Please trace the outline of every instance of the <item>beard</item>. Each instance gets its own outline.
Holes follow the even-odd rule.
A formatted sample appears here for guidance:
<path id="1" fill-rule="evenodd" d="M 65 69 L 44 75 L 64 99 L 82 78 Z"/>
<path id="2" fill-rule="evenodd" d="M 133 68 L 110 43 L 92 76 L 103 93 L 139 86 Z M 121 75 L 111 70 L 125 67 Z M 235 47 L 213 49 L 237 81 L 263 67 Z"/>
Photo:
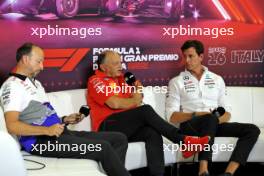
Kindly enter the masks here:
<path id="1" fill-rule="evenodd" d="M 40 70 L 39 70 L 37 71 L 36 71 L 32 73 L 32 78 L 35 78 L 40 72 Z"/>

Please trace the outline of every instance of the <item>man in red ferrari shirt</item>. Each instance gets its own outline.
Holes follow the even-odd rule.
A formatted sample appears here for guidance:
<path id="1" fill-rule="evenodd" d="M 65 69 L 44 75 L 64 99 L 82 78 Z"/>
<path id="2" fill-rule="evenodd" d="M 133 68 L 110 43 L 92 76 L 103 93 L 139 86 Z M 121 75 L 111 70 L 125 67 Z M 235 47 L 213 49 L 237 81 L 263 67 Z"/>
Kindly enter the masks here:
<path id="1" fill-rule="evenodd" d="M 128 138 L 128 142 L 144 141 L 146 146 L 147 164 L 149 168 L 150 175 L 155 176 L 160 176 L 164 175 L 164 164 L 163 143 L 162 136 L 166 137 L 175 143 L 194 144 L 202 146 L 201 149 L 208 143 L 209 137 L 196 138 L 179 134 L 179 130 L 161 118 L 153 109 L 150 105 L 141 105 L 143 97 L 140 91 L 142 85 L 138 80 L 134 83 L 135 91 L 129 92 L 122 89 L 128 85 L 125 82 L 122 72 L 121 59 L 118 53 L 111 51 L 105 51 L 98 56 L 98 69 L 93 76 L 88 79 L 88 93 L 87 100 L 91 110 L 92 129 L 95 131 L 116 131 L 124 133 Z M 182 151 L 184 157 L 190 157 L 197 151 L 191 150 L 193 151 Z"/>

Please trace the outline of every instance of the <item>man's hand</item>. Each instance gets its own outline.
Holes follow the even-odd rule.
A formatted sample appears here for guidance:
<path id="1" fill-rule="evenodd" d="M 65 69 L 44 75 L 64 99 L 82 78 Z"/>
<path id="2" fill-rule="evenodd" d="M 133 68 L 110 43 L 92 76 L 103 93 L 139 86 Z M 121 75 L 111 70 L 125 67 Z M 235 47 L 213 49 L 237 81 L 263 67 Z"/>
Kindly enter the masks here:
<path id="1" fill-rule="evenodd" d="M 134 101 L 138 107 L 142 102 L 143 98 L 142 94 L 138 93 L 134 93 L 132 96 L 132 97 L 134 100 Z"/>
<path id="2" fill-rule="evenodd" d="M 134 83 L 134 86 L 137 88 L 143 88 L 143 84 L 138 80 L 137 79 Z"/>
<path id="3" fill-rule="evenodd" d="M 63 123 L 70 124 L 75 124 L 81 121 L 85 116 L 82 114 L 78 113 L 74 113 L 72 114 L 68 115 L 70 116 L 65 117 Z"/>
<path id="4" fill-rule="evenodd" d="M 135 88 L 136 86 L 136 91 L 138 92 L 133 93 L 132 97 L 135 99 L 137 105 L 140 105 L 143 99 L 143 93 L 142 95 L 143 90 L 143 86 L 141 82 L 138 80 L 136 80 L 134 84 Z"/>
<path id="5" fill-rule="evenodd" d="M 133 90 L 130 97 L 129 98 L 125 98 L 114 95 L 108 98 L 105 102 L 106 105 L 113 109 L 126 109 L 141 105 L 143 98 L 142 91 L 143 93 L 143 87 L 141 83 L 137 80 L 134 84 L 136 90 L 133 89 Z"/>
<path id="6" fill-rule="evenodd" d="M 59 137 L 64 130 L 64 124 L 55 124 L 49 127 L 47 127 L 46 134 L 46 135 L 51 136 L 55 136 Z"/>
<path id="7" fill-rule="evenodd" d="M 179 112 L 173 112 L 173 113 L 170 118 L 170 122 L 174 123 L 175 124 L 185 122 L 192 119 L 193 117 L 192 118 L 193 113 Z M 204 115 L 211 114 L 210 112 L 195 112 L 195 116 L 198 118 L 202 118 Z"/>

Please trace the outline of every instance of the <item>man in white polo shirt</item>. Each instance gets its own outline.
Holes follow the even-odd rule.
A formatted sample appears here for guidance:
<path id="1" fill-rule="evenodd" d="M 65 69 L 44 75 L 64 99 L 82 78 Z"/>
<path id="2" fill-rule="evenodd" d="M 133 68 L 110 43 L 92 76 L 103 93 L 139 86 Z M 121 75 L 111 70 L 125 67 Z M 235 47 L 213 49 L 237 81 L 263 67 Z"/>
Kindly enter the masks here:
<path id="1" fill-rule="evenodd" d="M 194 40 L 187 40 L 181 48 L 185 62 L 186 70 L 182 72 L 176 77 L 170 80 L 168 90 L 166 101 L 166 116 L 174 124 L 179 126 L 182 133 L 188 135 L 195 135 L 200 136 L 209 135 L 211 136 L 210 145 L 212 146 L 214 142 L 214 137 L 218 136 L 225 137 L 238 137 L 239 139 L 230 159 L 230 162 L 225 171 L 225 173 L 220 176 L 232 176 L 240 165 L 244 165 L 246 162 L 250 152 L 255 144 L 260 133 L 259 128 L 252 124 L 232 123 L 228 122 L 231 117 L 230 112 L 231 108 L 226 101 L 226 90 L 224 81 L 222 77 L 210 71 L 206 67 L 201 64 L 204 57 L 204 46 L 200 41 Z M 199 154 L 199 176 L 209 176 L 208 165 L 208 161 L 211 161 L 212 157 L 212 150 L 208 151 L 204 151 Z M 216 109 L 219 111 L 212 111 Z"/>
<path id="2" fill-rule="evenodd" d="M 71 131 L 66 128 L 65 124 L 73 124 L 77 123 L 83 119 L 83 114 L 76 113 L 60 118 L 48 100 L 46 93 L 40 82 L 35 79 L 38 73 L 43 70 L 44 54 L 43 50 L 38 46 L 31 43 L 24 43 L 16 52 L 17 66 L 15 72 L 11 73 L 9 78 L 3 84 L 0 90 L 0 102 L 3 109 L 8 132 L 13 135 L 17 135 L 23 150 L 35 155 L 46 157 L 67 158 L 77 158 L 94 160 L 100 162 L 107 175 L 112 176 L 131 176 L 124 166 L 126 153 L 128 145 L 127 138 L 123 134 L 116 132 L 97 132 Z"/>

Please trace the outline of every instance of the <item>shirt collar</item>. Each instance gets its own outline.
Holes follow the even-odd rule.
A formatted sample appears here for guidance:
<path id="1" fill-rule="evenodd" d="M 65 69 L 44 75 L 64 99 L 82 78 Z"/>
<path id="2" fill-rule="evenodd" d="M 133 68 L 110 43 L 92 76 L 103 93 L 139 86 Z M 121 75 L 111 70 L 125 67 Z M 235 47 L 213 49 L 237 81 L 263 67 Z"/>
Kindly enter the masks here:
<path id="1" fill-rule="evenodd" d="M 113 81 L 117 83 L 117 81 L 119 85 L 122 85 L 122 83 L 125 83 L 124 75 L 123 74 L 118 77 L 117 76 L 117 80 L 113 79 L 113 78 L 108 76 L 103 72 L 99 70 L 96 70 L 95 73 L 95 75 L 101 78 Z"/>
<path id="2" fill-rule="evenodd" d="M 96 76 L 101 77 L 108 77 L 105 73 L 99 70 L 96 70 L 95 72 Z"/>
<path id="3" fill-rule="evenodd" d="M 95 73 L 96 76 L 105 78 L 106 77 L 113 78 L 108 76 L 105 74 L 105 73 L 99 70 L 96 70 Z M 118 79 L 123 78 L 124 75 L 122 73 L 122 75 L 118 77 Z"/>
<path id="4" fill-rule="evenodd" d="M 24 81 L 27 79 L 27 76 L 16 73 L 9 73 L 9 76 L 13 76 L 20 79 Z"/>
<path id="5" fill-rule="evenodd" d="M 202 65 L 202 66 L 204 70 L 203 74 L 204 74 L 209 71 L 208 68 L 208 67 Z M 185 68 L 185 73 L 190 74 L 188 75 L 192 75 L 191 72 L 186 69 Z"/>

